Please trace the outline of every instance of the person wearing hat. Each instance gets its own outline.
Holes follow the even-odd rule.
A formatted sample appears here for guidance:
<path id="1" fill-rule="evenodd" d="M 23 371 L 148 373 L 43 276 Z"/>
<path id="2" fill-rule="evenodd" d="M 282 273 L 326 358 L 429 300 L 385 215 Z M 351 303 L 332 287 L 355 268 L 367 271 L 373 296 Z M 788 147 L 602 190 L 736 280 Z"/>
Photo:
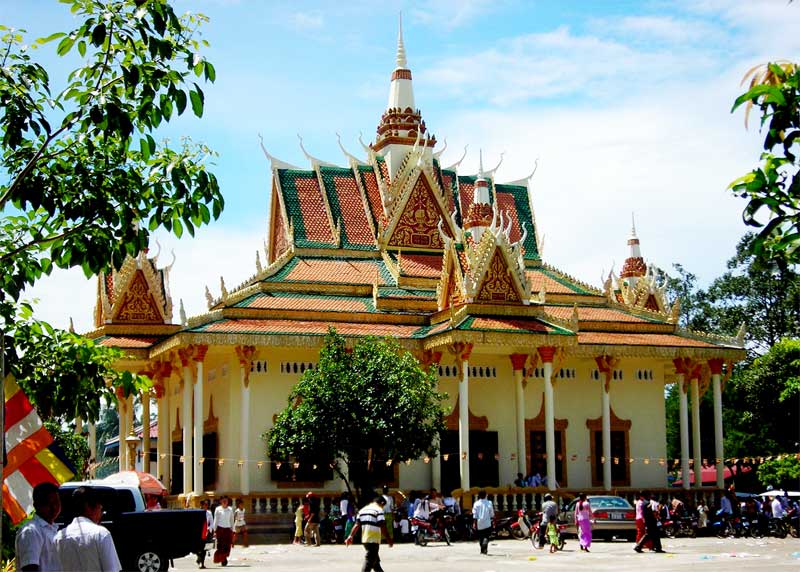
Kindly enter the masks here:
<path id="1" fill-rule="evenodd" d="M 306 496 L 309 502 L 309 513 L 307 522 L 305 528 L 306 547 L 312 546 L 312 537 L 314 540 L 314 546 L 319 547 L 321 544 L 319 529 L 320 517 L 320 512 L 321 508 L 320 503 L 320 499 L 312 492 L 308 492 Z"/>
<path id="2" fill-rule="evenodd" d="M 538 531 L 538 548 L 543 548 L 545 543 L 545 539 L 547 531 L 547 527 L 551 516 L 557 519 L 558 511 L 558 504 L 553 500 L 553 496 L 549 493 L 544 496 L 541 515 L 541 522 Z"/>

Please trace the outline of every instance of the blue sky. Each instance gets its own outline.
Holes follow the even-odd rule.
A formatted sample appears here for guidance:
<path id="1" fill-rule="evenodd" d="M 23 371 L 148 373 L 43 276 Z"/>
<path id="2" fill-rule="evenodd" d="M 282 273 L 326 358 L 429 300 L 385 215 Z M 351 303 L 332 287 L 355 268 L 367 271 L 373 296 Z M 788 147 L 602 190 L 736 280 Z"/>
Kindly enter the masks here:
<path id="1" fill-rule="evenodd" d="M 468 175 L 477 169 L 479 147 L 491 166 L 505 153 L 497 179 L 514 180 L 529 174 L 537 157 L 541 166 L 533 180 L 533 203 L 540 232 L 545 235 L 545 261 L 598 286 L 601 272 L 624 261 L 631 213 L 635 211 L 644 257 L 665 268 L 678 261 L 707 281 L 720 274 L 743 230 L 740 202 L 724 191 L 729 182 L 756 165 L 761 137 L 756 129 L 744 130 L 742 114 L 729 114 L 742 76 L 750 66 L 778 58 L 799 59 L 800 4 L 775 1 L 531 2 L 514 1 L 265 2 L 252 0 L 175 0 L 176 10 L 202 12 L 212 19 L 202 32 L 211 45 L 206 54 L 217 69 L 217 83 L 206 88 L 206 114 L 202 120 L 186 117 L 174 122 L 162 136 L 190 135 L 219 151 L 216 169 L 228 205 L 220 220 L 190 241 L 161 236 L 161 244 L 177 253 L 172 289 L 175 300 L 182 297 L 190 314 L 205 311 L 204 286 L 217 293 L 221 274 L 229 289 L 254 272 L 255 253 L 266 235 L 270 173 L 257 141 L 260 133 L 269 152 L 288 162 L 306 166 L 296 135 L 302 135 L 307 151 L 323 160 L 345 164 L 335 138 L 338 131 L 347 150 L 362 157 L 358 133 L 369 143 L 386 102 L 396 46 L 397 14 L 403 12 L 405 44 L 414 79 L 416 101 L 430 130 L 449 145 L 442 158 L 445 165 L 458 160 L 465 144 L 470 148 L 459 171 Z M 89 330 L 95 285 L 76 273 L 58 273 L 31 292 L 40 299 L 41 316 L 62 327 L 72 315 L 79 330 Z M 28 29 L 31 39 L 76 25 L 67 8 L 53 1 L 0 2 L 0 23 Z M 55 79 L 66 74 L 70 63 L 52 55 L 54 45 L 41 55 Z"/>

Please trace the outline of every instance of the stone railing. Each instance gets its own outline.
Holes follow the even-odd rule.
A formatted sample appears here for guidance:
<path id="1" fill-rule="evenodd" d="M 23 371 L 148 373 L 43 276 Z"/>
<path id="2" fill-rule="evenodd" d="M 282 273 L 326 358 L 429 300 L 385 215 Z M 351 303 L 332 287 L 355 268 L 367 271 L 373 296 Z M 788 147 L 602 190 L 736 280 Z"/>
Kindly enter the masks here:
<path id="1" fill-rule="evenodd" d="M 244 500 L 245 508 L 250 515 L 263 514 L 289 514 L 293 515 L 296 508 L 306 496 L 307 492 L 297 491 L 253 493 L 247 495 L 228 494 L 234 505 L 240 499 Z M 173 495 L 167 497 L 167 508 L 198 508 L 201 500 L 208 499 L 213 503 L 227 493 L 217 492 L 207 492 L 201 495 L 188 495 L 188 503 L 185 495 Z M 315 492 L 315 495 L 321 499 L 321 504 L 324 511 L 328 512 L 333 504 L 338 506 L 338 501 L 342 493 L 326 491 Z"/>

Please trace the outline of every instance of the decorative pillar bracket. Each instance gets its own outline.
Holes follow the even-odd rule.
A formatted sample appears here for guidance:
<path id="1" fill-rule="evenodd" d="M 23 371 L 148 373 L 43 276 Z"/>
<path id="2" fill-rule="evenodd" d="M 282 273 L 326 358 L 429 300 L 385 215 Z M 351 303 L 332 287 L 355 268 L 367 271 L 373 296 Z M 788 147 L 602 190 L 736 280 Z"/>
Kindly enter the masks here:
<path id="1" fill-rule="evenodd" d="M 610 383 L 613 371 L 620 363 L 620 359 L 605 354 L 595 357 L 595 360 L 599 371 L 604 377 L 604 388 L 607 394 L 610 392 Z"/>
<path id="2" fill-rule="evenodd" d="M 253 361 L 256 359 L 257 353 L 255 346 L 239 346 L 235 346 L 235 351 L 240 365 L 244 371 L 243 383 L 245 388 L 249 387 L 250 373 Z"/>

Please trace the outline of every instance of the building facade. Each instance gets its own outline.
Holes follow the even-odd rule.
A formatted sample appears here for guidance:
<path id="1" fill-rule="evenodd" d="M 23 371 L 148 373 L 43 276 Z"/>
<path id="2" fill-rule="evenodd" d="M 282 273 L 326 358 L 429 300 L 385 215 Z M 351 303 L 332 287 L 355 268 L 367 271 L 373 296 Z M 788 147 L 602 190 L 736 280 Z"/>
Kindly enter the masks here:
<path id="1" fill-rule="evenodd" d="M 189 495 L 213 491 L 243 496 L 289 489 L 341 490 L 327 466 L 267 459 L 261 437 L 287 403 L 288 392 L 308 368 L 314 368 L 329 325 L 348 338 L 391 335 L 425 364 L 437 364 L 440 389 L 448 394 L 447 431 L 441 435 L 439 457 L 387 462 L 387 482 L 403 489 L 464 489 L 511 484 L 518 473 L 547 475 L 548 488 L 610 489 L 666 486 L 665 384 L 678 383 L 680 390 L 682 471 L 687 488 L 689 467 L 717 463 L 720 488 L 723 469 L 721 395 L 726 373 L 743 354 L 743 332 L 733 338 L 687 331 L 679 327 L 679 304 L 668 305 L 660 277 L 644 263 L 634 228 L 628 242 L 630 253 L 618 277 L 612 272 L 600 289 L 581 282 L 543 262 L 528 179 L 504 183 L 495 179 L 496 167 L 469 174 L 439 162 L 442 153 L 416 105 L 401 32 L 386 106 L 371 144 L 363 144 L 363 159 L 344 150 L 345 165 L 329 164 L 306 153 L 309 168 L 294 167 L 263 151 L 272 171 L 268 236 L 263 253 L 257 253 L 253 277 L 230 290 L 221 278 L 218 297 L 206 290 L 208 313 L 173 323 L 168 268 L 159 268 L 158 257 L 144 253 L 99 280 L 95 337 L 100 343 L 125 349 L 130 357 L 118 366 L 150 375 L 155 387 L 143 400 L 148 416 L 151 400 L 158 401 L 158 454 L 155 467 L 143 467 L 161 477 L 173 493 Z M 699 427 L 699 400 L 706 391 L 714 392 L 715 426 Z M 717 459 L 700 459 L 700 431 L 714 432 Z M 130 432 L 132 399 L 120 394 L 120 434 Z M 122 450 L 120 468 L 129 464 Z"/>

